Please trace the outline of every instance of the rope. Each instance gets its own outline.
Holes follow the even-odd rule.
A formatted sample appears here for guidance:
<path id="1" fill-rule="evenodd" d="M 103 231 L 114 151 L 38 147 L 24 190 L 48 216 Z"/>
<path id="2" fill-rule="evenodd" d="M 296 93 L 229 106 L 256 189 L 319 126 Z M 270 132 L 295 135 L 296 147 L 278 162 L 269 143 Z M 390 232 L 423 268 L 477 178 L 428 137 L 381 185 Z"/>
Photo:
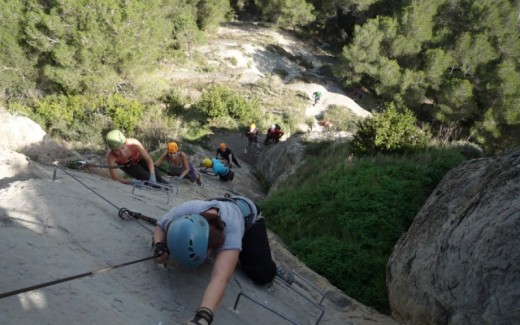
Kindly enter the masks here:
<path id="1" fill-rule="evenodd" d="M 67 172 L 64 168 L 60 167 L 57 163 L 53 163 L 54 166 L 62 171 L 66 174 L 71 177 L 85 187 L 102 199 L 111 205 L 119 211 L 120 211 L 125 208 L 120 208 L 95 191 L 80 180 L 71 174 Z M 134 218 L 132 214 L 129 215 L 133 217 L 129 220 L 131 220 L 137 223 L 137 224 L 145 229 L 150 232 L 154 232 L 142 224 L 135 218 Z M 122 217 L 122 213 L 119 213 L 119 215 L 122 219 L 126 219 Z"/>
<path id="2" fill-rule="evenodd" d="M 112 270 L 133 264 L 134 264 L 149 260 L 154 258 L 156 256 L 151 256 L 145 258 L 107 267 L 93 271 L 88 272 L 76 275 L 47 282 L 27 287 L 7 292 L 0 293 L 0 299 L 26 292 L 31 291 L 42 288 L 61 283 L 88 276 L 92 276 Z"/>
<path id="3" fill-rule="evenodd" d="M 0 293 L 0 299 L 27 292 L 39 289 L 53 285 L 69 281 L 88 276 L 92 276 L 126 266 L 153 259 L 155 256 L 148 257 L 107 267 L 93 271 L 83 273 L 68 277 L 62 278 L 47 282 L 2 293 Z M 130 216 L 132 220 L 148 231 L 152 232 L 152 231 L 137 221 L 140 219 L 145 221 L 154 225 L 158 222 L 153 218 L 145 216 L 137 212 L 132 211 L 125 208 L 120 208 L 99 194 L 98 193 L 61 167 L 55 161 L 54 165 L 56 169 L 59 169 L 68 175 L 102 199 L 118 210 L 118 216 L 122 219 L 127 219 L 125 215 Z"/>

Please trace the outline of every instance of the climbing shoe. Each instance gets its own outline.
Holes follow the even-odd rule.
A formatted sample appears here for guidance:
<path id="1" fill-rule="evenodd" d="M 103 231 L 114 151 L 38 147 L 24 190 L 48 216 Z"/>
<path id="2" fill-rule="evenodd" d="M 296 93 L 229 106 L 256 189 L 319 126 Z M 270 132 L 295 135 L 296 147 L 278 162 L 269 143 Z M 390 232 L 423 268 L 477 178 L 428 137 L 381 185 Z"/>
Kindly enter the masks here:
<path id="1" fill-rule="evenodd" d="M 278 264 L 276 268 L 276 276 L 280 277 L 283 281 L 290 285 L 294 282 L 294 275 L 290 269 L 285 265 L 281 264 Z"/>

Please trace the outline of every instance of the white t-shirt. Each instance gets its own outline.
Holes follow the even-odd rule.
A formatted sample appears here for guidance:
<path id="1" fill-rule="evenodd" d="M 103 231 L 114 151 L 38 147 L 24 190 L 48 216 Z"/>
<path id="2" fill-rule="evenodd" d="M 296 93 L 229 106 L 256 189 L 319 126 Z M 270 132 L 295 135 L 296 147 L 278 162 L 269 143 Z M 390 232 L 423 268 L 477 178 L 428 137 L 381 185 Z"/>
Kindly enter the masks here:
<path id="1" fill-rule="evenodd" d="M 224 231 L 225 239 L 224 244 L 216 251 L 229 250 L 242 250 L 242 240 L 245 230 L 245 226 L 244 217 L 239 207 L 233 202 L 220 201 L 214 200 L 211 201 L 195 200 L 183 203 L 175 207 L 158 221 L 158 224 L 166 233 L 173 220 L 189 214 L 198 214 L 212 208 L 218 209 L 218 214 L 225 223 Z M 253 204 L 252 205 L 254 210 L 255 218 L 257 213 L 256 209 Z M 242 198 L 252 203 L 252 202 L 246 198 L 240 197 Z"/>

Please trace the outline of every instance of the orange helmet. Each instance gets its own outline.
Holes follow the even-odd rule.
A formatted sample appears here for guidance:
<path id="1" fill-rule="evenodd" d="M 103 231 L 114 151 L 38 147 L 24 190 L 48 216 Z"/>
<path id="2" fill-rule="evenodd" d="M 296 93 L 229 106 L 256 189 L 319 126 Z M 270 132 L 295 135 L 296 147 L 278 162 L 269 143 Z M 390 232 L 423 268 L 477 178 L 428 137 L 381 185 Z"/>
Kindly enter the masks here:
<path id="1" fill-rule="evenodd" d="M 227 147 L 226 144 L 227 143 L 220 143 L 219 148 L 223 151 L 225 151 Z"/>
<path id="2" fill-rule="evenodd" d="M 167 152 L 170 153 L 175 153 L 179 151 L 179 150 L 178 146 L 176 142 L 169 142 L 167 148 Z"/>

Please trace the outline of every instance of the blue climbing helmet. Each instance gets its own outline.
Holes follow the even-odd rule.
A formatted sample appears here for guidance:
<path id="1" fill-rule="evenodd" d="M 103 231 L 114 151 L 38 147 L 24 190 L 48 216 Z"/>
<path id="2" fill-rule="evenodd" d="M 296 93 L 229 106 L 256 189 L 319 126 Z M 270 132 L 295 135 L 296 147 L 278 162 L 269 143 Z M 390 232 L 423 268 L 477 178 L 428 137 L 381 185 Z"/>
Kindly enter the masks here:
<path id="1" fill-rule="evenodd" d="M 195 268 L 201 265 L 205 260 L 208 248 L 209 225 L 206 219 L 199 214 L 189 214 L 174 220 L 170 225 L 167 234 L 167 243 L 170 248 L 171 256 L 175 261 L 184 266 L 190 268 Z"/>

